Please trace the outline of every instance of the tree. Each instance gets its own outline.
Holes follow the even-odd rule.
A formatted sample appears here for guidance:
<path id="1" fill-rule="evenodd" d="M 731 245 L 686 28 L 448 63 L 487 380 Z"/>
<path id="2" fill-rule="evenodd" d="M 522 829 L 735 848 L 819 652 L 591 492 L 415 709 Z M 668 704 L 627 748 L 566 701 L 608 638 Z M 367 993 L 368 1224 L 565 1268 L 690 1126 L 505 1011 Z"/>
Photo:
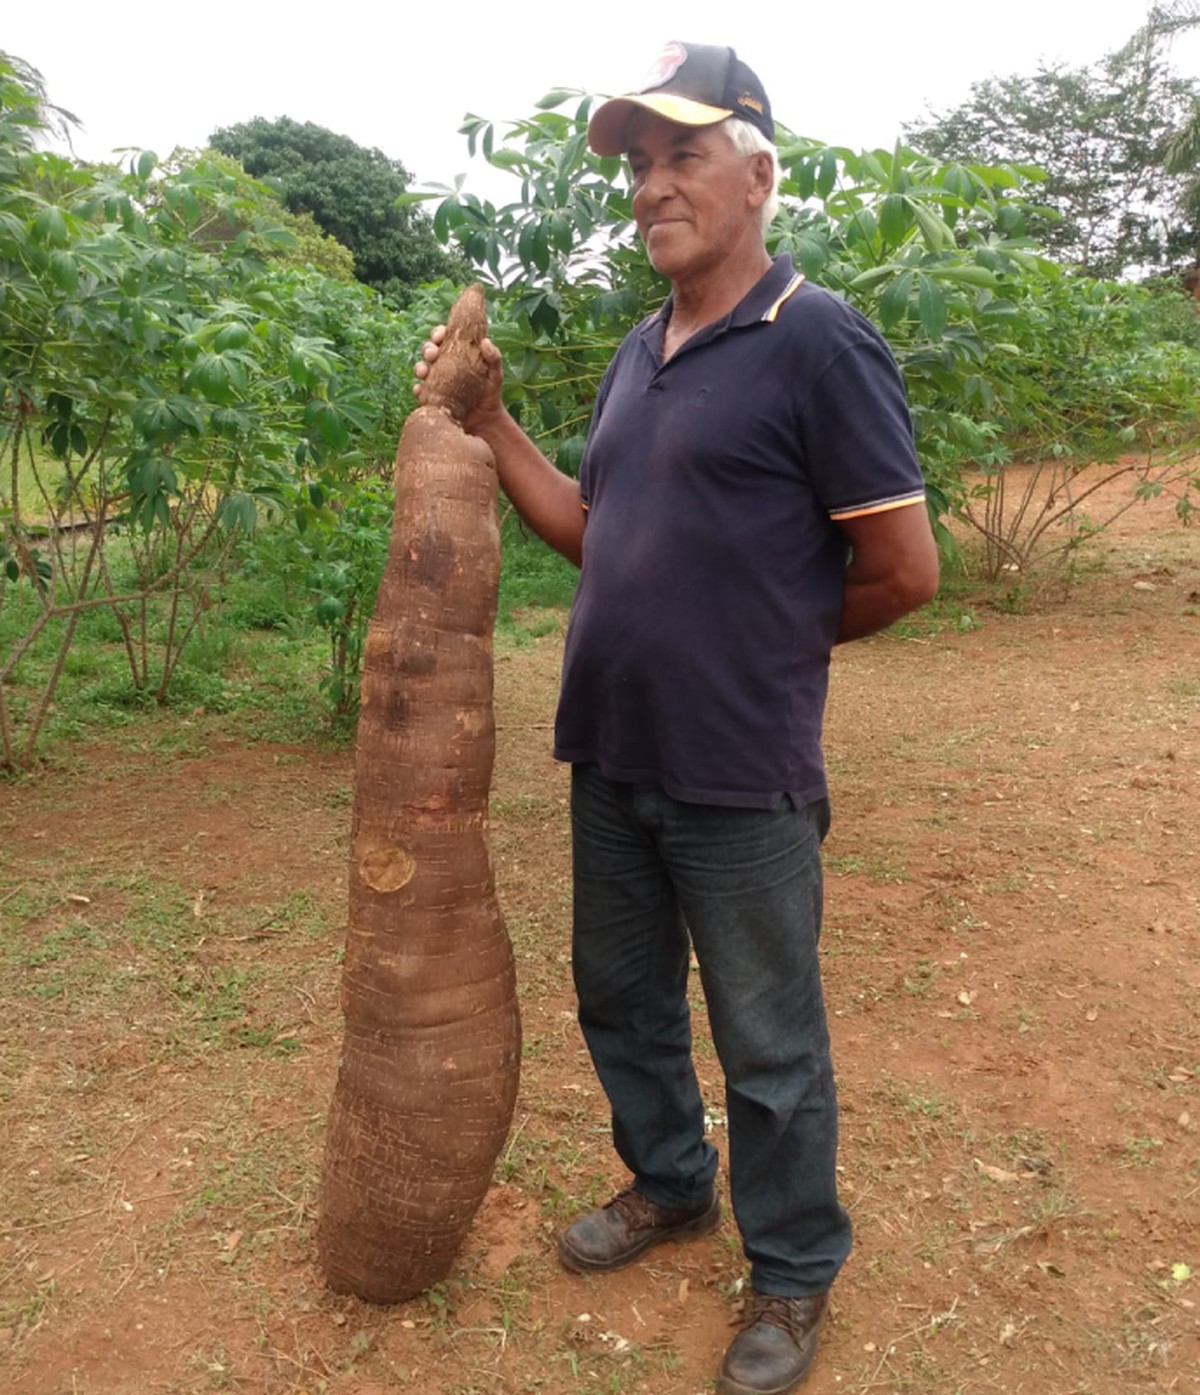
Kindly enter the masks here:
<path id="1" fill-rule="evenodd" d="M 1196 229 L 1200 230 L 1200 97 L 1196 97 L 1176 128 L 1168 134 L 1164 155 L 1164 168 L 1168 174 L 1182 176 L 1183 182 L 1177 198 L 1180 215 Z M 1147 62 L 1163 47 L 1168 45 L 1177 34 L 1200 27 L 1200 0 L 1165 0 L 1160 4 L 1151 6 L 1146 22 L 1121 51 L 1121 55 Z M 1196 236 L 1192 249 L 1196 262 L 1200 266 L 1200 236 Z"/>
<path id="2" fill-rule="evenodd" d="M 1039 168 L 1046 174 L 1042 195 L 1050 215 L 1030 222 L 1030 230 L 1050 251 L 1088 275 L 1112 278 L 1133 269 L 1164 270 L 1178 264 L 1196 242 L 1196 217 L 1184 215 L 1179 201 L 1184 179 L 1166 168 L 1168 142 L 1200 95 L 1196 83 L 1174 76 L 1159 43 L 1133 50 L 1130 46 L 1087 67 L 1042 66 L 1031 76 L 996 77 L 974 85 L 967 102 L 926 122 L 905 125 L 905 137 L 915 148 L 941 159 Z"/>
<path id="3" fill-rule="evenodd" d="M 49 100 L 43 74 L 24 59 L 0 50 L 0 62 L 7 70 L 3 77 L 6 89 L 4 106 L 9 127 L 6 140 L 14 146 L 32 151 L 41 135 L 58 137 L 70 142 L 71 129 L 80 125 L 79 117 Z"/>
<path id="4" fill-rule="evenodd" d="M 202 167 L 225 176 L 221 208 L 208 210 L 210 214 L 191 235 L 195 243 L 218 253 L 260 218 L 269 217 L 291 236 L 291 243 L 282 243 L 271 251 L 271 257 L 286 266 L 310 267 L 338 281 L 355 281 L 353 252 L 323 231 L 309 213 L 292 213 L 284 207 L 277 190 L 250 177 L 235 158 L 213 150 L 200 151 L 176 149 L 159 170 L 162 175 L 172 176 L 187 168 Z"/>
<path id="5" fill-rule="evenodd" d="M 286 117 L 273 121 L 259 117 L 215 132 L 211 138 L 213 148 L 240 161 L 247 174 L 274 182 L 280 189 L 284 206 L 294 214 L 309 213 L 322 230 L 354 252 L 356 278 L 400 304 L 414 288 L 424 282 L 455 276 L 461 267 L 441 250 L 423 214 L 398 204 L 411 178 L 401 163 L 314 123 L 301 123 Z"/>

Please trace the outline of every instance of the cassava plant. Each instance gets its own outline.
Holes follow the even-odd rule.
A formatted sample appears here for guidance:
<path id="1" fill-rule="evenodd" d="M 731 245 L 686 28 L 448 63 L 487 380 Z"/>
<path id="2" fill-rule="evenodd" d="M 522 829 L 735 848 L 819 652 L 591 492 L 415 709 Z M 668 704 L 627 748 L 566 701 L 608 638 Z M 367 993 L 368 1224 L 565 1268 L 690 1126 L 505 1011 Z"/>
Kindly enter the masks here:
<path id="1" fill-rule="evenodd" d="M 367 290 L 279 259 L 295 242 L 266 193 L 223 161 L 201 153 L 160 166 L 150 151 L 133 157 L 127 169 L 97 168 L 36 148 L 36 133 L 47 124 L 44 97 L 23 66 L 0 56 L 0 767 L 18 768 L 32 761 L 84 611 L 105 608 L 119 627 L 134 692 L 165 702 L 181 655 L 218 600 L 232 537 L 251 531 L 263 516 L 298 515 L 315 481 L 340 498 L 353 478 L 375 478 L 391 453 L 408 401 L 409 366 L 419 335 Z M 355 628 L 350 627 L 344 652 L 351 663 Z M 352 510 L 325 519 L 333 530 Z"/>
<path id="2" fill-rule="evenodd" d="M 932 157 L 898 144 L 891 150 L 856 151 L 778 129 L 781 209 L 766 238 L 772 251 L 787 251 L 809 279 L 842 296 L 880 327 L 892 347 L 905 380 L 934 519 L 979 515 L 979 478 L 1000 497 L 999 478 L 1020 443 L 1055 451 L 1077 471 L 1102 444 L 1111 454 L 1130 444 L 1132 428 L 1144 467 L 1130 473 L 1131 497 L 1159 487 L 1162 478 L 1187 484 L 1187 471 L 1160 453 L 1185 433 L 1194 393 L 1160 390 L 1193 360 L 1185 351 L 1141 340 L 1142 361 L 1130 363 L 1127 345 L 1099 336 L 1081 371 L 1055 376 L 1055 392 L 1046 392 L 1048 371 L 1061 357 L 1055 335 L 1038 344 L 1039 326 L 1054 321 L 1062 299 L 1086 299 L 1097 284 L 1068 276 L 1027 235 L 1048 172 L 1031 166 Z M 585 131 L 593 100 L 582 94 L 556 90 L 543 98 L 536 113 L 502 131 L 474 115 L 462 127 L 472 150 L 521 181 L 511 203 L 484 201 L 462 187 L 427 191 L 439 201 L 432 224 L 500 288 L 509 323 L 494 335 L 505 353 L 509 407 L 563 468 L 574 468 L 600 376 L 628 327 L 658 304 L 666 289 L 636 248 L 626 176 L 619 161 L 602 159 L 588 151 Z M 1090 412 L 1096 385 L 1107 378 L 1129 388 L 1102 424 Z M 1057 492 L 1069 518 L 1080 500 L 1079 490 Z M 1013 561 L 1005 543 L 992 551 L 1007 566 Z M 1026 431 L 1033 403 L 1038 404 L 1036 433 Z M 952 533 L 939 525 L 941 543 L 953 551 Z"/>

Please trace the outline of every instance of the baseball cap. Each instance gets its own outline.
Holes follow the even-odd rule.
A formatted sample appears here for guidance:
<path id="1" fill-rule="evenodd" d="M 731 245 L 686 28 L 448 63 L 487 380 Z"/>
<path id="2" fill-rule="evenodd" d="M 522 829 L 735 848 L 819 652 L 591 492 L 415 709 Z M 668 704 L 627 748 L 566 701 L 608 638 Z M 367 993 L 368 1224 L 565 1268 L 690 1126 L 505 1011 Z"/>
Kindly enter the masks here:
<path id="1" fill-rule="evenodd" d="M 637 109 L 648 110 L 680 125 L 709 126 L 734 114 L 758 128 L 769 139 L 774 140 L 774 124 L 767 95 L 756 75 L 729 47 L 691 44 L 671 41 L 655 61 L 641 90 L 605 101 L 592 115 L 588 129 L 588 142 L 595 153 L 604 156 L 624 154 L 629 120 Z"/>

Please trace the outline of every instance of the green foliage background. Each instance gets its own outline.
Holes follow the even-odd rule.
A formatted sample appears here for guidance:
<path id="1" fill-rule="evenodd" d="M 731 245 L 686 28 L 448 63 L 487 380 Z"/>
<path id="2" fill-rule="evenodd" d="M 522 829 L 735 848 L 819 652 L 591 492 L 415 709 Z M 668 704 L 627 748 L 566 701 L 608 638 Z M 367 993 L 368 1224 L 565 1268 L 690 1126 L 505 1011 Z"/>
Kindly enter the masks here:
<path id="1" fill-rule="evenodd" d="M 272 181 L 279 190 L 284 206 L 294 215 L 308 215 L 323 232 L 351 251 L 355 276 L 397 305 L 404 303 L 411 291 L 422 283 L 453 275 L 462 268 L 442 251 L 420 212 L 397 204 L 411 180 L 402 163 L 317 125 L 283 118 L 272 121 L 258 118 L 216 131 L 210 139 L 214 149 L 236 159 L 249 175 Z"/>
<path id="2" fill-rule="evenodd" d="M 38 134 L 57 118 L 31 69 L 0 55 L 0 767 L 26 766 L 62 717 L 56 695 L 88 682 L 127 703 L 220 700 L 211 674 L 231 657 L 220 618 L 324 646 L 310 701 L 345 719 L 355 713 L 359 656 L 388 541 L 392 451 L 411 402 L 411 367 L 430 325 L 444 318 L 458 288 L 440 274 L 463 266 L 488 284 L 492 335 L 505 356 L 507 405 L 562 470 L 577 471 L 597 383 L 622 336 L 667 293 L 636 244 L 622 162 L 593 156 L 585 142 L 591 97 L 557 90 L 507 129 L 473 115 L 462 126 L 469 147 L 512 180 L 511 199 L 492 203 L 463 188 L 410 191 L 400 165 L 354 146 L 366 165 L 320 128 L 256 121 L 223 134 L 254 169 L 279 180 L 283 194 L 216 151 L 136 155 L 125 169 L 93 167 L 36 147 Z M 1182 515 L 1191 508 L 1186 450 L 1199 436 L 1200 319 L 1166 281 L 1138 285 L 1080 276 L 1049 257 L 1029 230 L 1046 222 L 1041 170 L 897 148 L 857 152 L 780 131 L 781 207 L 768 243 L 880 325 L 905 376 L 933 514 L 949 549 L 948 519 L 984 517 L 992 566 L 1030 565 L 1038 538 L 1006 534 L 992 507 L 1014 458 L 1054 460 L 1062 471 L 1137 450 L 1144 461 L 1130 488 L 1176 486 Z M 570 597 L 573 575 L 506 514 L 503 622 Z M 344 194 L 335 176 L 341 152 L 379 221 L 351 255 L 327 216 Z M 379 250 L 378 277 L 397 295 L 400 277 L 385 255 L 402 225 L 414 229 L 402 311 L 361 281 Z M 102 678 L 88 646 L 106 645 Z"/>

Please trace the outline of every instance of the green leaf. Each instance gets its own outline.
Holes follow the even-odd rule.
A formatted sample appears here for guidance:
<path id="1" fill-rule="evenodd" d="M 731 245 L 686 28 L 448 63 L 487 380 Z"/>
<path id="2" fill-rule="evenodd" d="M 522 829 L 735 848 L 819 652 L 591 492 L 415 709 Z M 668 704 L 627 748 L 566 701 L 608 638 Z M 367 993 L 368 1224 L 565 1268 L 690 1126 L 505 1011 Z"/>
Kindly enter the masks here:
<path id="1" fill-rule="evenodd" d="M 884 200 L 880 208 L 878 216 L 879 229 L 885 245 L 897 246 L 904 238 L 912 224 L 912 215 L 909 199 L 902 194 L 889 194 Z"/>
<path id="2" fill-rule="evenodd" d="M 818 158 L 818 165 L 815 184 L 817 195 L 826 200 L 836 185 L 838 172 L 838 163 L 836 151 L 828 148 L 821 152 Z"/>
<path id="3" fill-rule="evenodd" d="M 505 169 L 520 170 L 526 167 L 528 163 L 528 158 L 524 153 L 509 149 L 501 149 L 492 153 L 489 158 L 489 163 L 498 168 Z"/>
<path id="4" fill-rule="evenodd" d="M 992 271 L 982 266 L 965 264 L 961 265 L 947 264 L 930 268 L 930 273 L 942 279 L 979 287 L 996 288 L 1001 284 L 1000 278 Z"/>
<path id="5" fill-rule="evenodd" d="M 60 290 L 69 295 L 74 293 L 78 288 L 79 276 L 78 264 L 71 251 L 55 250 L 49 256 L 47 269 L 51 279 Z"/>
<path id="6" fill-rule="evenodd" d="M 62 210 L 54 206 L 48 206 L 39 213 L 34 220 L 32 229 L 34 240 L 48 246 L 64 246 L 68 239 L 68 226 L 66 218 Z"/>
<path id="7" fill-rule="evenodd" d="M 158 163 L 156 154 L 152 151 L 146 150 L 141 152 L 136 163 L 136 174 L 139 179 L 148 180 Z"/>
<path id="8" fill-rule="evenodd" d="M 242 322 L 230 322 L 220 327 L 213 341 L 215 350 L 242 349 L 250 341 L 250 329 Z"/>
<path id="9" fill-rule="evenodd" d="M 534 104 L 540 110 L 552 110 L 560 106 L 569 99 L 579 95 L 578 90 L 564 89 L 553 89 Z"/>
<path id="10" fill-rule="evenodd" d="M 218 506 L 217 515 L 221 527 L 227 532 L 238 530 L 248 534 L 254 532 L 257 525 L 257 509 L 254 499 L 244 493 L 239 492 L 225 497 Z"/>
<path id="11" fill-rule="evenodd" d="M 893 328 L 907 314 L 915 273 L 910 270 L 899 274 L 886 289 L 880 299 L 878 308 L 881 324 L 885 330 Z"/>
<path id="12" fill-rule="evenodd" d="M 897 268 L 893 263 L 881 266 L 872 267 L 861 273 L 849 282 L 850 289 L 858 291 L 866 290 L 896 274 Z"/>
<path id="13" fill-rule="evenodd" d="M 927 247 L 932 251 L 942 251 L 955 246 L 953 231 L 947 225 L 929 206 L 918 199 L 910 199 L 908 203 L 920 229 Z"/>
<path id="14" fill-rule="evenodd" d="M 824 269 L 830 259 L 831 251 L 828 239 L 815 232 L 802 232 L 793 240 L 792 247 L 793 255 L 804 275 L 810 279 L 816 279 Z"/>
<path id="15" fill-rule="evenodd" d="M 964 202 L 972 206 L 976 203 L 979 192 L 978 186 L 968 170 L 959 164 L 953 164 L 946 167 L 942 176 L 942 186 Z"/>
<path id="16" fill-rule="evenodd" d="M 345 614 L 345 605 L 337 596 L 328 595 L 321 598 L 315 608 L 316 618 L 322 626 L 329 627 L 337 624 Z"/>
<path id="17" fill-rule="evenodd" d="M 533 261 L 538 270 L 544 274 L 549 270 L 550 256 L 548 241 L 548 224 L 544 220 L 539 222 L 536 226 L 532 242 Z"/>
<path id="18" fill-rule="evenodd" d="M 946 298 L 942 287 L 928 275 L 920 274 L 918 278 L 918 291 L 917 298 L 919 318 L 926 335 L 930 340 L 939 340 L 945 332 L 948 318 Z"/>
<path id="19" fill-rule="evenodd" d="M 556 250 L 565 255 L 571 252 L 573 238 L 573 226 L 571 220 L 566 214 L 556 213 L 550 218 L 550 234 L 552 244 Z"/>
<path id="20" fill-rule="evenodd" d="M 317 435 L 324 444 L 334 450 L 341 450 L 348 444 L 350 435 L 345 419 L 334 405 L 320 399 L 314 399 L 307 404 L 304 414 L 304 423 L 311 433 Z"/>
<path id="21" fill-rule="evenodd" d="M 435 237 L 443 244 L 449 240 L 450 230 L 450 212 L 454 204 L 453 200 L 447 199 L 440 203 L 434 213 L 432 220 L 432 226 Z"/>

